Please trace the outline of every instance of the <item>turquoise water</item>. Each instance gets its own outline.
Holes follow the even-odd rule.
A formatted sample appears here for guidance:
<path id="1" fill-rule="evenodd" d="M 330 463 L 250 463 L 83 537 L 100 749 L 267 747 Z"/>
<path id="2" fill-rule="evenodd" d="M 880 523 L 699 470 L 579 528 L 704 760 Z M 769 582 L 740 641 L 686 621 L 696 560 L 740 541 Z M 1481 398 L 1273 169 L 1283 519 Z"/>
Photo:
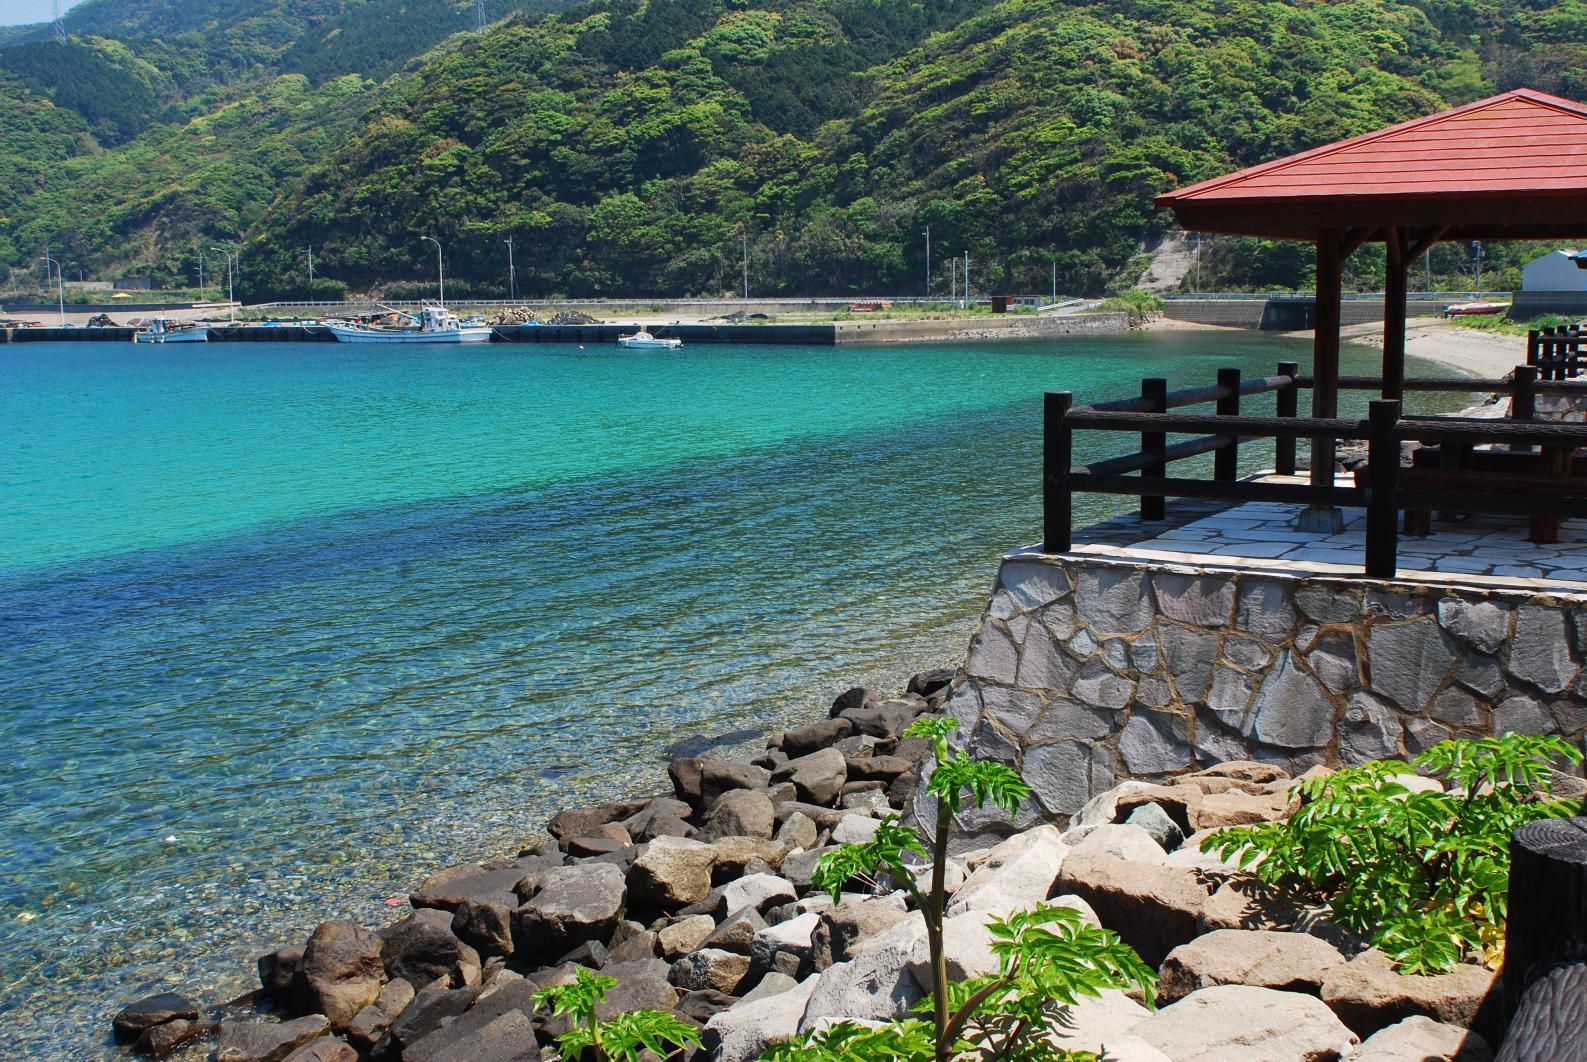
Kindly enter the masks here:
<path id="1" fill-rule="evenodd" d="M 0 346 L 0 740 L 9 750 L 0 842 L 0 1057 L 82 1057 L 104 1043 L 105 1017 L 122 1002 L 160 986 L 241 991 L 254 956 L 337 914 L 378 924 L 421 872 L 512 848 L 562 803 L 664 787 L 661 751 L 682 737 L 773 727 L 810 715 L 847 684 L 899 685 L 914 670 L 958 661 L 1002 549 L 1039 538 L 1038 475 L 1041 391 L 1067 387 L 1088 398 L 1128 392 L 1143 374 L 1168 374 L 1174 386 L 1210 382 L 1220 364 L 1265 374 L 1304 344 L 1221 331 L 998 344 L 838 348 L 703 347 L 649 356 L 537 346 L 387 350 L 312 344 L 144 348 L 96 343 Z"/>

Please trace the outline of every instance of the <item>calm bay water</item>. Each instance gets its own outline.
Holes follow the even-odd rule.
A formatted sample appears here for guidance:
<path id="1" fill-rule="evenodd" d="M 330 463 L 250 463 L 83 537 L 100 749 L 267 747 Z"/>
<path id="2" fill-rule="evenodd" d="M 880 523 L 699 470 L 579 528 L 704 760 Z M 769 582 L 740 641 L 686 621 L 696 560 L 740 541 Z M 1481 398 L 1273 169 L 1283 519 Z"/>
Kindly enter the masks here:
<path id="1" fill-rule="evenodd" d="M 1210 382 L 1220 364 L 1263 374 L 1307 347 L 1273 337 L 1212 332 L 994 344 L 845 348 L 700 347 L 656 356 L 536 345 L 390 350 L 305 344 L 148 348 L 92 343 L 0 347 L 0 741 L 6 748 L 6 799 L 0 806 L 0 1057 L 85 1057 L 104 1050 L 107 1016 L 123 1002 L 166 986 L 240 992 L 260 951 L 301 938 L 324 916 L 386 921 L 382 902 L 449 861 L 498 854 L 535 835 L 556 806 L 665 786 L 661 752 L 680 738 L 807 720 L 847 684 L 895 688 L 916 669 L 958 662 L 1002 549 L 1037 539 L 1041 391 L 1067 387 L 1083 398 L 1126 393 L 1145 374 L 1168 374 L 1173 386 Z M 1368 369 L 1358 350 L 1346 370 Z"/>

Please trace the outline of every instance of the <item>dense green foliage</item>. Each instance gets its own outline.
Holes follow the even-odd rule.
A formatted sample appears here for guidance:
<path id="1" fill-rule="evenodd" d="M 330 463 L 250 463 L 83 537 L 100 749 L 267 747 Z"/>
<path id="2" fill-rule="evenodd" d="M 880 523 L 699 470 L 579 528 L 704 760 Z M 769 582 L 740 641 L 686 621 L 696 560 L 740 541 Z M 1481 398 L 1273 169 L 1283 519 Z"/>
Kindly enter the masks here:
<path id="1" fill-rule="evenodd" d="M 999 972 L 950 982 L 944 948 L 944 921 L 947 899 L 943 870 L 955 817 L 968 798 L 978 809 L 992 804 L 1013 818 L 1032 790 L 1009 765 L 971 758 L 965 751 L 950 753 L 949 736 L 959 727 L 956 719 L 926 716 L 913 722 L 903 735 L 931 741 L 934 763 L 926 788 L 937 804 L 936 828 L 928 837 L 902 825 L 895 815 L 882 820 L 869 842 L 844 844 L 818 859 L 811 882 L 839 903 L 844 885 L 856 878 L 872 885 L 883 876 L 904 888 L 912 897 L 926 928 L 934 990 L 913 1009 L 932 1018 L 908 1018 L 871 1028 L 844 1021 L 777 1046 L 762 1057 L 773 1062 L 836 1062 L 839 1058 L 861 1062 L 947 1062 L 951 1059 L 1042 1059 L 1051 1062 L 1091 1062 L 1093 1053 L 1054 1050 L 1046 1034 L 1063 1023 L 1065 1008 L 1109 988 L 1138 988 L 1151 1006 L 1157 981 L 1154 972 L 1115 933 L 1089 925 L 1073 908 L 1043 905 L 988 920 L 992 951 L 999 963 Z M 906 861 L 911 854 L 933 860 L 929 886 L 921 887 Z"/>
<path id="2" fill-rule="evenodd" d="M 570 982 L 545 987 L 535 994 L 535 1003 L 551 1007 L 554 1016 L 567 1015 L 571 1022 L 570 1028 L 558 1037 L 559 1055 L 564 1059 L 593 1058 L 594 1062 L 613 1060 L 636 1062 L 648 1051 L 661 1058 L 667 1057 L 677 1048 L 700 1045 L 699 1035 L 694 1027 L 667 1010 L 643 1009 L 622 1014 L 608 1021 L 597 1020 L 598 1007 L 608 991 L 618 983 L 617 979 L 595 973 L 583 967 L 574 967 L 574 979 Z"/>
<path id="3" fill-rule="evenodd" d="M 443 238 L 458 290 L 497 295 L 505 285 L 505 237 L 519 241 L 519 290 L 538 295 L 713 293 L 736 289 L 747 250 L 751 292 L 919 292 L 925 284 L 924 229 L 932 230 L 934 290 L 947 291 L 949 256 L 968 253 L 976 291 L 1045 291 L 1055 262 L 1061 290 L 1093 294 L 1132 287 L 1149 245 L 1173 223 L 1149 204 L 1158 190 L 1524 83 L 1566 95 L 1587 96 L 1587 0 L 1542 4 L 1487 0 L 1116 0 L 1074 3 L 1027 0 L 590 0 L 546 18 L 563 0 L 490 0 L 491 29 L 472 34 L 471 4 L 449 0 L 88 0 L 67 15 L 78 61 L 51 69 L 37 32 L 0 43 L 0 69 L 19 72 L 27 95 L 0 104 L 0 124 L 51 129 L 48 145 L 0 143 L 0 170 L 24 176 L 0 227 L 0 264 L 19 265 L 51 240 L 93 271 L 133 267 L 171 280 L 207 243 L 243 241 L 245 292 L 272 296 L 299 282 L 298 248 L 313 245 L 326 277 L 362 290 L 429 275 L 423 233 Z M 1218 239 L 1203 254 L 1202 289 L 1305 286 L 1311 261 L 1302 245 Z M 77 116 L 93 135 L 71 142 L 72 167 L 38 166 L 62 153 L 51 106 Z M 1510 283 L 1529 246 L 1492 246 L 1486 287 Z M 1433 251 L 1434 286 L 1462 288 L 1463 246 Z M 1382 265 L 1362 251 L 1348 273 L 1351 284 L 1374 287 Z M 239 170 L 240 188 L 210 188 L 217 166 Z M 66 204 L 114 202 L 109 217 L 88 217 Z M 233 122 L 246 133 L 214 140 L 204 130 Z M 283 115 L 283 94 L 313 115 Z"/>
<path id="4" fill-rule="evenodd" d="M 1222 829 L 1203 841 L 1202 849 L 1236 857 L 1270 884 L 1302 887 L 1326 899 L 1334 921 L 1368 937 L 1407 973 L 1440 972 L 1471 956 L 1496 965 L 1502 953 L 1507 906 L 1510 833 L 1528 821 L 1574 815 L 1581 802 L 1551 799 L 1551 760 L 1582 761 L 1581 751 L 1558 737 L 1509 734 L 1500 738 L 1443 741 L 1416 757 L 1415 768 L 1445 781 L 1447 789 L 1414 791 L 1401 781 L 1413 768 L 1398 760 L 1376 761 L 1298 783 L 1303 806 L 1285 821 Z"/>

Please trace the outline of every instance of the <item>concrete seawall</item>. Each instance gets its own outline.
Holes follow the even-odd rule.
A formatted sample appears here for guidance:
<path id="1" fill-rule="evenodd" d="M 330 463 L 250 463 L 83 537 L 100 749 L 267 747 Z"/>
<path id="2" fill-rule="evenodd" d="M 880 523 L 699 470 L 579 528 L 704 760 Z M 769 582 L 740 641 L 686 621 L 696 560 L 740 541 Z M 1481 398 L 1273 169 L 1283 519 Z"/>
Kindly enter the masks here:
<path id="1" fill-rule="evenodd" d="M 1297 331 L 1313 328 L 1315 324 L 1315 301 L 1312 297 L 1284 297 L 1268 299 L 1165 299 L 1164 315 L 1171 319 L 1201 324 L 1275 331 Z M 1346 325 L 1383 321 L 1382 300 L 1371 299 L 1351 300 L 1342 303 L 1342 323 Z M 1446 302 L 1419 300 L 1408 302 L 1407 309 L 1411 317 L 1441 313 Z"/>

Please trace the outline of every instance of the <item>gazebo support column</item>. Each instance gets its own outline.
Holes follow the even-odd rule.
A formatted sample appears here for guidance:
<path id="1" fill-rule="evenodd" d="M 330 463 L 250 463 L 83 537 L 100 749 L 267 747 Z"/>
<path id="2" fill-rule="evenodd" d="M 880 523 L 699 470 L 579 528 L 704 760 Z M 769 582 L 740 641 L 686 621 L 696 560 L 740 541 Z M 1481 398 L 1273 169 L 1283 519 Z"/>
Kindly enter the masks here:
<path id="1" fill-rule="evenodd" d="M 1317 234 L 1312 412 L 1313 418 L 1334 418 L 1337 412 L 1344 234 L 1338 229 L 1324 229 Z M 1314 437 L 1310 444 L 1310 480 L 1313 486 L 1332 487 L 1334 482 L 1335 443 L 1332 437 Z M 1332 534 L 1343 530 L 1343 517 L 1335 507 L 1312 506 L 1297 517 L 1297 529 L 1313 533 Z"/>
<path id="2" fill-rule="evenodd" d="M 1406 230 L 1395 225 L 1385 231 L 1384 329 L 1382 351 L 1382 399 L 1403 400 L 1407 303 L 1407 274 L 1408 268 Z"/>

